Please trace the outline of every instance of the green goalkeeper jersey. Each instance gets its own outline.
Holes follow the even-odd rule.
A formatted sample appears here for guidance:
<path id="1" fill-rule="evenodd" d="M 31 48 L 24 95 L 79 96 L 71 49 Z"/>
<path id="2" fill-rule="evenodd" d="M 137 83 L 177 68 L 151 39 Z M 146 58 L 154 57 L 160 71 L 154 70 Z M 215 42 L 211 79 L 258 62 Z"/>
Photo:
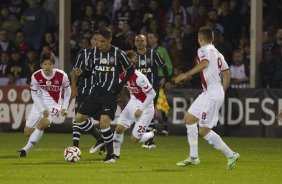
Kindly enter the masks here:
<path id="1" fill-rule="evenodd" d="M 171 76 L 173 71 L 173 68 L 170 57 L 166 49 L 166 48 L 159 46 L 158 46 L 156 50 L 160 56 L 163 61 L 164 59 L 164 61 L 166 64 L 168 70 L 169 76 Z M 163 77 L 164 76 L 163 71 L 160 67 L 158 70 L 158 75 L 159 77 Z"/>

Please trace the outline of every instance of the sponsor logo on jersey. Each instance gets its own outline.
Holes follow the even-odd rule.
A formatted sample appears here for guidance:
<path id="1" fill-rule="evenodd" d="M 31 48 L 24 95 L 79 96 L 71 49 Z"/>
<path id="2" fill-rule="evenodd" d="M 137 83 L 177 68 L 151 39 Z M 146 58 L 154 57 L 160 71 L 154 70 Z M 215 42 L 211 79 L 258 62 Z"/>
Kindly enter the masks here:
<path id="1" fill-rule="evenodd" d="M 151 70 L 151 68 L 139 68 L 141 69 L 137 69 L 138 71 L 144 74 L 153 72 Z"/>
<path id="2" fill-rule="evenodd" d="M 111 71 L 115 71 L 115 67 L 107 66 L 95 66 L 95 70 L 99 71 L 103 71 L 107 72 Z"/>
<path id="3" fill-rule="evenodd" d="M 57 81 L 56 79 L 54 82 L 55 85 L 58 85 L 59 83 L 58 79 Z"/>
<path id="4" fill-rule="evenodd" d="M 146 65 L 146 61 L 145 60 L 141 60 L 140 63 L 142 65 Z"/>
<path id="5" fill-rule="evenodd" d="M 46 81 L 46 85 L 50 86 L 52 83 L 51 81 Z"/>
<path id="6" fill-rule="evenodd" d="M 110 64 L 114 64 L 115 62 L 115 61 L 114 57 L 110 57 L 110 58 L 109 60 Z"/>
<path id="7" fill-rule="evenodd" d="M 106 60 L 108 59 L 102 58 L 100 61 L 101 64 L 107 64 L 108 61 Z"/>
<path id="8" fill-rule="evenodd" d="M 51 92 L 49 91 L 55 92 L 59 92 L 60 90 L 60 86 L 52 85 L 41 85 L 41 87 L 40 85 L 41 89 L 45 90 Z"/>

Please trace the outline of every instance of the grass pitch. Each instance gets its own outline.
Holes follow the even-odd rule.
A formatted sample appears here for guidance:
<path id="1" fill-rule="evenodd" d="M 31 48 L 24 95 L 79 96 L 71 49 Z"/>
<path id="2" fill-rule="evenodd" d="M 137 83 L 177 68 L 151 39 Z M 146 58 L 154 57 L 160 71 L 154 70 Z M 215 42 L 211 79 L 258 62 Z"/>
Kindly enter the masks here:
<path id="1" fill-rule="evenodd" d="M 48 133 L 44 134 L 42 139 L 36 147 L 29 152 L 26 158 L 18 158 L 18 153 L 15 151 L 25 145 L 27 140 L 22 133 L 0 133 L 0 184 L 13 183 L 54 183 L 66 183 L 117 184 L 121 183 L 130 184 L 172 184 L 191 183 L 195 184 L 226 183 L 230 184 L 234 183 L 247 184 L 253 183 L 282 184 L 282 178 L 281 170 L 282 162 L 282 139 L 250 138 L 222 138 L 234 151 L 239 152 L 241 156 L 239 161 L 233 171 L 227 171 L 226 166 L 227 160 L 223 154 L 215 150 L 202 139 L 200 137 L 199 150 L 201 164 L 197 166 L 178 167 L 175 163 L 186 158 L 189 151 L 186 136 L 178 136 L 156 137 L 157 149 L 151 150 L 146 150 L 142 149 L 140 144 L 131 143 L 128 136 L 126 136 L 121 152 L 121 158 L 113 164 L 106 164 L 101 162 L 105 155 L 93 154 L 89 154 L 89 148 L 96 142 L 88 135 L 82 135 L 80 147 L 82 152 L 82 159 L 77 163 L 68 163 L 64 161 L 63 154 L 64 149 L 72 143 L 72 134 L 54 134 Z"/>

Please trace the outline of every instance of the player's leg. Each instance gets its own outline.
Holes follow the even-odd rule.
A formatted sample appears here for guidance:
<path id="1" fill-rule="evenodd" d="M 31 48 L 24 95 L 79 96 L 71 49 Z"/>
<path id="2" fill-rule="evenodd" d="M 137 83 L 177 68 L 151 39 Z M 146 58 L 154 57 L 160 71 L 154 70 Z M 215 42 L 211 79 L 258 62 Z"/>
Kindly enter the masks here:
<path id="1" fill-rule="evenodd" d="M 209 104 L 207 109 L 202 114 L 199 125 L 199 135 L 205 139 L 211 145 L 216 149 L 220 151 L 226 156 L 228 160 L 227 169 L 231 170 L 235 165 L 239 157 L 239 154 L 231 150 L 221 138 L 221 137 L 212 130 L 211 129 L 217 124 L 218 118 L 218 114 L 220 107 L 222 103 L 220 100 L 216 100 L 212 99 L 208 101 Z"/>
<path id="2" fill-rule="evenodd" d="M 156 148 L 156 144 L 153 138 L 152 138 L 148 140 L 142 145 L 142 148 L 147 149 L 152 149 Z M 146 132 L 150 132 L 154 130 L 155 128 L 156 130 L 154 118 L 153 117 L 146 129 Z M 156 92 L 157 93 L 154 99 L 154 106 L 156 106 L 159 94 L 159 88 L 160 90 L 159 86 L 154 86 L 154 89 Z"/>
<path id="3" fill-rule="evenodd" d="M 120 152 L 121 146 L 123 142 L 124 138 L 124 133 L 127 128 L 128 127 L 125 127 L 122 123 L 118 123 L 115 129 L 115 132 L 113 137 L 113 141 L 114 153 L 117 159 L 118 158 L 120 157 Z"/>
<path id="4" fill-rule="evenodd" d="M 156 129 L 151 129 L 153 130 L 149 132 L 145 131 L 150 123 L 154 116 L 154 107 L 147 107 L 147 108 L 143 110 L 142 115 L 136 121 L 135 125 L 132 131 L 132 135 L 131 138 L 133 142 L 136 142 L 143 143 L 154 137 L 156 133 Z"/>
<path id="5" fill-rule="evenodd" d="M 48 127 L 49 126 L 51 122 L 49 116 L 48 118 L 44 117 L 42 117 L 38 122 L 35 129 L 30 136 L 28 141 L 26 145 L 21 149 L 19 157 L 25 157 L 26 155 L 33 147 L 35 145 L 39 142 L 44 132 L 44 129 Z"/>

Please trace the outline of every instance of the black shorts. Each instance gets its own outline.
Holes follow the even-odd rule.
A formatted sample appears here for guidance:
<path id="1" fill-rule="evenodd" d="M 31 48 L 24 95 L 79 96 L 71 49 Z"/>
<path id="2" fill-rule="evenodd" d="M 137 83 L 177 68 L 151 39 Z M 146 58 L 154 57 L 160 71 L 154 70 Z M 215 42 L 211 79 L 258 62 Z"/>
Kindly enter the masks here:
<path id="1" fill-rule="evenodd" d="M 102 115 L 107 115 L 113 120 L 114 120 L 117 107 L 117 95 L 116 95 L 111 92 L 98 89 L 94 89 L 93 93 L 86 97 L 80 106 L 78 111 L 80 114 L 87 115 L 92 117 L 96 117 Z"/>

